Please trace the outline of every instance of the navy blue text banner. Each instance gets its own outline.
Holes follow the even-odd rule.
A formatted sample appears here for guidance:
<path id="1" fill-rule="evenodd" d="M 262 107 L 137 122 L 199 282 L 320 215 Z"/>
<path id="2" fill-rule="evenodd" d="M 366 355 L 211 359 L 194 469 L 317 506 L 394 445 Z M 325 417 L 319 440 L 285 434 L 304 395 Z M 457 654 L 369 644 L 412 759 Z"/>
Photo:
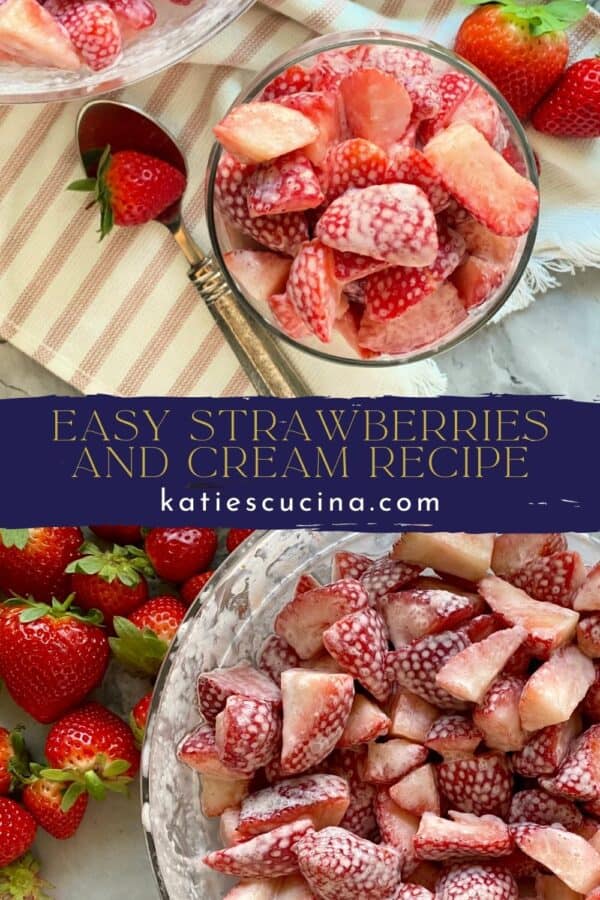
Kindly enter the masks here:
<path id="1" fill-rule="evenodd" d="M 425 399 L 387 397 L 349 400 L 309 398 L 293 401 L 266 399 L 122 398 L 97 396 L 82 398 L 50 397 L 0 402 L 2 502 L 0 524 L 5 527 L 96 523 L 161 525 L 200 524 L 260 528 L 314 527 L 382 531 L 398 528 L 477 531 L 600 531 L 600 487 L 597 442 L 593 436 L 600 434 L 600 405 L 536 396 Z"/>

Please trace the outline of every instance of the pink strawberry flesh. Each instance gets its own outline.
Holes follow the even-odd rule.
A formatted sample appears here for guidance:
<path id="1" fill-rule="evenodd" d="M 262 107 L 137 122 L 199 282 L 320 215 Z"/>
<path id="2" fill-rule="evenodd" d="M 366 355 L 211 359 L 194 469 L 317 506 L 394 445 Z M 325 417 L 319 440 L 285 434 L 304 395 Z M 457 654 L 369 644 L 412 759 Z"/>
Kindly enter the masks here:
<path id="1" fill-rule="evenodd" d="M 520 849 L 556 875 L 571 889 L 582 894 L 587 894 L 600 885 L 600 854 L 584 839 L 578 835 L 548 826 L 526 824 L 515 828 L 516 842 Z"/>
<path id="2" fill-rule="evenodd" d="M 527 636 L 527 632 L 521 625 L 495 632 L 481 642 L 473 643 L 451 658 L 436 674 L 436 683 L 454 696 L 466 701 L 479 703 L 494 680 Z"/>
<path id="3" fill-rule="evenodd" d="M 303 147 L 303 151 L 306 156 L 314 165 L 319 167 L 323 166 L 325 159 L 330 148 L 340 141 L 342 136 L 342 110 L 339 95 L 334 92 L 301 91 L 278 98 L 278 102 L 288 108 L 299 112 L 312 122 L 317 131 L 316 137 Z"/>
<path id="4" fill-rule="evenodd" d="M 292 265 L 288 280 L 287 293 L 300 318 L 317 338 L 327 344 L 331 339 L 334 321 L 337 315 L 340 296 L 340 287 L 334 276 L 332 250 L 317 240 L 302 246 Z"/>
<path id="5" fill-rule="evenodd" d="M 198 677 L 197 690 L 199 710 L 209 724 L 213 724 L 218 714 L 224 707 L 229 696 L 234 695 L 267 701 L 277 705 L 281 704 L 281 694 L 277 685 L 263 673 L 246 664 L 240 664 L 234 667 L 217 669 L 202 674 Z"/>
<path id="6" fill-rule="evenodd" d="M 509 854 L 515 844 L 508 828 L 504 822 L 495 816 L 486 816 L 478 817 L 471 814 L 459 813 L 451 813 L 451 819 L 442 819 L 427 811 L 421 818 L 418 832 L 414 839 L 415 851 L 419 859 L 439 860 L 475 857 L 500 857 Z"/>
<path id="7" fill-rule="evenodd" d="M 380 600 L 380 608 L 385 619 L 392 642 L 396 647 L 415 639 L 458 626 L 483 610 L 483 603 L 478 596 L 466 597 L 444 590 L 430 590 L 416 589 L 387 594 Z"/>
<path id="8" fill-rule="evenodd" d="M 488 572 L 491 560 L 494 539 L 492 534 L 442 533 L 415 533 L 405 532 L 393 547 L 392 557 L 408 562 L 421 564 L 473 582 L 477 581 Z"/>
<path id="9" fill-rule="evenodd" d="M 284 290 L 291 266 L 289 259 L 268 251 L 236 250 L 224 254 L 224 258 L 228 271 L 238 283 L 246 295 L 255 300 L 267 301 L 271 295 L 278 294 Z"/>
<path id="10" fill-rule="evenodd" d="M 306 775 L 281 781 L 275 785 L 259 791 L 248 797 L 242 802 L 238 827 L 239 834 L 247 838 L 266 832 L 299 819 L 310 818 L 317 828 L 338 825 L 343 818 L 349 806 L 350 794 L 348 783 L 345 779 L 335 775 L 320 774 L 318 775 Z"/>
<path id="11" fill-rule="evenodd" d="M 523 727 L 530 731 L 537 731 L 548 726 L 566 722 L 583 699 L 595 679 L 595 669 L 593 663 L 574 646 L 568 646 L 557 650 L 534 672 L 525 685 L 519 704 L 520 716 Z"/>
<path id="12" fill-rule="evenodd" d="M 241 162 L 263 163 L 305 146 L 316 139 L 319 133 L 312 121 L 300 112 L 279 104 L 270 102 L 255 102 L 234 107 L 213 130 L 215 135 L 225 149 Z"/>
<path id="13" fill-rule="evenodd" d="M 261 834 L 242 843 L 208 854 L 203 861 L 208 867 L 224 874 L 236 876 L 242 878 L 262 877 L 272 878 L 297 872 L 298 866 L 295 849 L 299 841 L 314 830 L 313 823 L 308 817 L 277 828 L 265 834 Z"/>
<path id="14" fill-rule="evenodd" d="M 75 71 L 81 67 L 81 63 L 67 32 L 58 21 L 35 0 L 6 0 L 0 6 L 0 49 L 21 64 L 56 68 Z"/>
<path id="15" fill-rule="evenodd" d="M 338 748 L 347 748 L 369 743 L 389 733 L 391 722 L 387 715 L 374 703 L 362 694 L 356 694 L 350 715 L 338 744 Z"/>
<path id="16" fill-rule="evenodd" d="M 252 218 L 263 216 L 311 209 L 319 206 L 324 200 L 324 195 L 314 169 L 306 156 L 299 150 L 277 159 L 256 169 L 250 177 L 248 184 L 248 211 Z"/>
<path id="17" fill-rule="evenodd" d="M 347 122 L 354 137 L 366 139 L 386 150 L 404 135 L 409 124 L 412 111 L 412 102 L 409 94 L 405 87 L 391 75 L 375 69 L 361 69 L 345 77 L 340 84 L 340 91 L 343 99 Z"/>

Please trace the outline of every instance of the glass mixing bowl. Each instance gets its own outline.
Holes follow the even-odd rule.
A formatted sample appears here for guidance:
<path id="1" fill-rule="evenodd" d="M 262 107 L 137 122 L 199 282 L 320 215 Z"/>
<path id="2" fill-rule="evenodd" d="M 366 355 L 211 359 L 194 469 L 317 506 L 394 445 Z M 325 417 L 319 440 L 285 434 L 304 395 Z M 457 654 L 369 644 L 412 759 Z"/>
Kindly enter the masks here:
<path id="1" fill-rule="evenodd" d="M 369 367 L 378 367 L 409 363 L 435 356 L 453 347 L 474 334 L 499 311 L 513 292 L 524 273 L 532 252 L 537 231 L 537 219 L 528 233 L 519 239 L 517 250 L 503 281 L 482 305 L 472 310 L 459 326 L 433 343 L 401 355 L 362 359 L 335 329 L 331 343 L 324 344 L 314 337 L 293 340 L 283 332 L 274 320 L 267 305 L 245 293 L 226 266 L 224 254 L 243 245 L 226 225 L 215 203 L 215 179 L 222 148 L 220 144 L 215 144 L 210 155 L 207 177 L 206 208 L 207 221 L 215 257 L 230 287 L 240 302 L 244 303 L 281 338 L 296 347 L 323 359 Z M 421 51 L 430 57 L 436 71 L 444 72 L 449 69 L 467 74 L 489 93 L 498 106 L 516 158 L 532 182 L 538 187 L 538 174 L 534 156 L 520 122 L 503 96 L 483 74 L 453 52 L 437 44 L 413 37 L 380 30 L 366 30 L 327 35 L 310 41 L 278 58 L 252 81 L 236 100 L 232 107 L 253 101 L 273 79 L 290 66 L 309 63 L 316 54 L 361 44 L 387 45 Z"/>
<path id="2" fill-rule="evenodd" d="M 387 553 L 398 534 L 369 534 L 301 530 L 255 532 L 218 569 L 189 611 L 159 673 L 154 692 L 146 738 L 143 749 L 141 778 L 142 818 L 151 860 L 162 900 L 221 900 L 235 881 L 201 866 L 200 858 L 219 846 L 217 820 L 204 818 L 201 811 L 198 775 L 177 760 L 175 750 L 180 739 L 200 721 L 194 698 L 197 673 L 223 665 L 229 666 L 244 661 L 255 662 L 264 639 L 271 633 L 276 615 L 291 596 L 297 578 L 306 570 L 325 583 L 329 581 L 333 554 L 341 548 L 377 557 Z M 570 548 L 580 552 L 587 566 L 600 560 L 600 542 L 586 535 L 568 534 Z"/>
<path id="3" fill-rule="evenodd" d="M 0 64 L 0 104 L 15 103 L 61 101 L 83 97 L 89 97 L 115 90 L 150 76 L 177 63 L 199 48 L 237 18 L 252 5 L 253 0 L 197 0 L 188 6 L 175 5 L 167 0 L 157 0 L 156 4 L 158 16 L 156 24 L 126 46 L 122 56 L 114 65 L 100 72 L 85 70 L 69 72 L 52 69 Z"/>

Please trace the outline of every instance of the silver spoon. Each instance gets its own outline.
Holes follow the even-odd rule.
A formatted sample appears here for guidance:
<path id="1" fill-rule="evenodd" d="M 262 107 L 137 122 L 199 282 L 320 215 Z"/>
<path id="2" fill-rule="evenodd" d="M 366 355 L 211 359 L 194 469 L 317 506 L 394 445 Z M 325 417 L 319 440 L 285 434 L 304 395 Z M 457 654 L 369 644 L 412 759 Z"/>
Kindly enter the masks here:
<path id="1" fill-rule="evenodd" d="M 242 306 L 232 293 L 223 276 L 211 257 L 204 254 L 193 240 L 182 219 L 182 198 L 156 218 L 171 232 L 190 265 L 188 276 L 207 306 L 258 394 L 279 397 L 298 397 L 310 395 L 311 390 L 283 353 L 274 337 L 251 310 Z M 174 138 L 155 120 L 134 106 L 110 100 L 94 100 L 82 107 L 77 120 L 77 141 L 83 166 L 88 177 L 95 176 L 100 154 L 108 144 L 114 152 L 121 150 L 135 150 L 163 159 L 187 175 L 186 160 Z"/>

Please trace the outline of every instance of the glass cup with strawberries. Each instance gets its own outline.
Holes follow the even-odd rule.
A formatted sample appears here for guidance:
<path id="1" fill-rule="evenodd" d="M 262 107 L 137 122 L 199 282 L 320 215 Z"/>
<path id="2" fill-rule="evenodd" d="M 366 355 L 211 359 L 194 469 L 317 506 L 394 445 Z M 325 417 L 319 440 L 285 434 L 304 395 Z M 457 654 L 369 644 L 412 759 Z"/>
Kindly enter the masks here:
<path id="1" fill-rule="evenodd" d="M 451 51 L 423 40 L 385 32 L 365 31 L 323 36 L 279 58 L 250 84 L 214 131 L 217 141 L 209 162 L 207 197 L 208 225 L 216 257 L 236 295 L 283 338 L 320 358 L 369 366 L 393 365 L 430 357 L 472 335 L 499 310 L 515 289 L 527 265 L 535 239 L 539 201 L 535 161 L 520 123 L 502 96 L 482 74 Z"/>

